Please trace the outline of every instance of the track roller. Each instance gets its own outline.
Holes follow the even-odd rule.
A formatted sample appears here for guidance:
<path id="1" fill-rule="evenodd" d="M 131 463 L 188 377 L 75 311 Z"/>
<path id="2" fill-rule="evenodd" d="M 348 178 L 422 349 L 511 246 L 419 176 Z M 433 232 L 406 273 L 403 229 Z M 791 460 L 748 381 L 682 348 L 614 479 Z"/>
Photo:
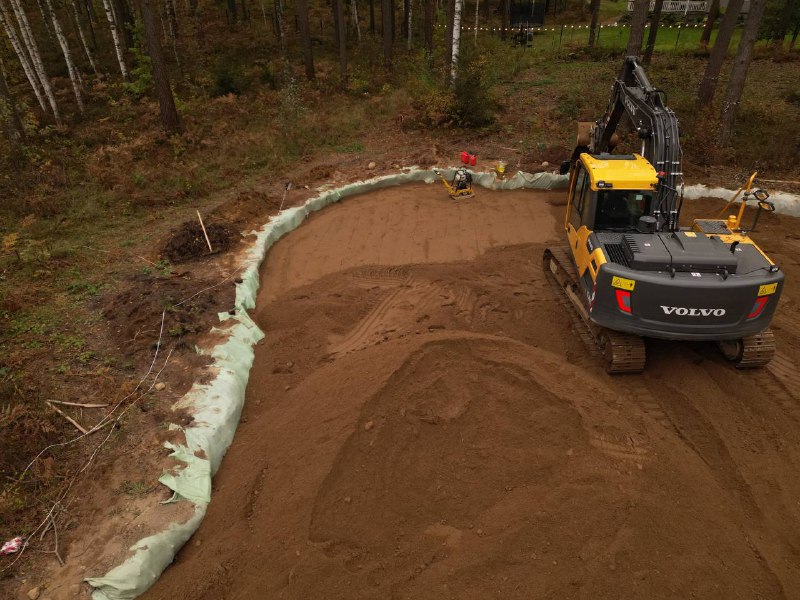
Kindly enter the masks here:
<path id="1" fill-rule="evenodd" d="M 762 332 L 742 339 L 734 340 L 727 340 L 718 342 L 718 346 L 724 357 L 733 363 L 736 368 L 752 368 L 766 366 L 773 358 L 776 348 L 774 334 L 769 328 Z"/>

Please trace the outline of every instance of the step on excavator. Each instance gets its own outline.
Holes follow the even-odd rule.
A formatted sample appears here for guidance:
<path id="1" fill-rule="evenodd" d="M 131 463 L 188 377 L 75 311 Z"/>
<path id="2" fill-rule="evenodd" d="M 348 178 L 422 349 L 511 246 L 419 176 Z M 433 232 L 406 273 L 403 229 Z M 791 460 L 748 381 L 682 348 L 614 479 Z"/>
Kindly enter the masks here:
<path id="1" fill-rule="evenodd" d="M 594 123 L 580 123 L 577 144 L 570 160 L 562 164 L 562 172 L 570 175 L 564 227 L 568 244 L 544 250 L 543 269 L 570 309 L 581 336 L 601 358 L 608 373 L 642 372 L 647 357 L 643 337 L 716 342 L 724 357 L 740 368 L 766 366 L 775 352 L 775 339 L 769 327 L 782 290 L 785 275 L 749 236 L 762 211 L 775 211 L 766 190 L 754 189 L 755 173 L 728 204 L 729 208 L 741 193 L 743 199 L 738 214 L 723 218 L 694 220 L 690 227 L 678 226 L 683 197 L 682 157 L 677 117 L 666 105 L 666 94 L 651 84 L 636 57 L 627 57 L 615 83 L 606 114 Z M 625 117 L 641 144 L 641 153 L 614 154 L 619 138 L 616 130 Z M 749 229 L 742 222 L 748 201 L 755 202 L 756 214 Z"/>

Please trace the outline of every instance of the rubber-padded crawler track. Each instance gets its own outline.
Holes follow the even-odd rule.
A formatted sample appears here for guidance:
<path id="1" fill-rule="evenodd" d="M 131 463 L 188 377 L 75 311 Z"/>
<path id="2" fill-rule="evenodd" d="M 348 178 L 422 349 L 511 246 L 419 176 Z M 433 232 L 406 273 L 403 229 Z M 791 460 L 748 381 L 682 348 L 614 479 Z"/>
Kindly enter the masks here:
<path id="1" fill-rule="evenodd" d="M 589 319 L 578 295 L 577 274 L 567 246 L 555 246 L 545 250 L 543 257 L 543 269 L 548 279 L 559 291 L 570 311 L 582 340 L 602 358 L 607 373 L 632 373 L 641 372 L 645 367 L 646 353 L 643 339 L 639 336 L 615 331 L 598 326 Z"/>

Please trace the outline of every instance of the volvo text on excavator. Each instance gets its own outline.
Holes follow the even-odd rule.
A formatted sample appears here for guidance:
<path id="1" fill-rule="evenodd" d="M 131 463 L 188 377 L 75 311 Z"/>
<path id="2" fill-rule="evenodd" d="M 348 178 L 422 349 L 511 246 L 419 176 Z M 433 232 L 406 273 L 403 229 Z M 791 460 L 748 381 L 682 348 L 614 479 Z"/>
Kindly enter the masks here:
<path id="1" fill-rule="evenodd" d="M 568 197 L 564 225 L 568 244 L 546 249 L 543 258 L 543 269 L 564 295 L 585 340 L 597 346 L 609 373 L 638 372 L 644 368 L 646 355 L 643 337 L 677 340 L 707 340 L 717 342 L 724 356 L 738 367 L 765 366 L 775 353 L 775 340 L 769 327 L 783 286 L 784 274 L 748 236 L 762 211 L 775 210 L 766 191 L 753 188 L 755 173 L 741 189 L 742 204 L 738 214 L 721 219 L 697 219 L 688 227 L 678 226 L 683 196 L 682 156 L 677 117 L 666 105 L 666 94 L 652 85 L 635 57 L 627 57 L 613 90 L 606 114 L 593 124 L 581 124 L 573 157 L 561 167 L 570 174 Z M 616 129 L 626 117 L 641 142 L 641 153 L 613 154 L 618 138 Z M 745 228 L 742 221 L 748 200 L 754 200 L 757 212 L 752 227 Z"/>

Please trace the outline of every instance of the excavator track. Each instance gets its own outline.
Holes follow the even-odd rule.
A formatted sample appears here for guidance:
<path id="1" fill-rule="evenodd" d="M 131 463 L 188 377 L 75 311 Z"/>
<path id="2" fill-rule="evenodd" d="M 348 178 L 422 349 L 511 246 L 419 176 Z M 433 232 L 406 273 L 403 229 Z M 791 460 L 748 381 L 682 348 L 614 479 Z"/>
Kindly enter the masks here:
<path id="1" fill-rule="evenodd" d="M 776 344 L 774 335 L 770 328 L 762 332 L 742 339 L 719 342 L 718 345 L 725 358 L 734 363 L 735 368 L 754 368 L 766 366 L 772 359 L 776 350 Z"/>
<path id="2" fill-rule="evenodd" d="M 644 369 L 646 358 L 645 344 L 640 336 L 615 331 L 599 326 L 591 321 L 579 295 L 576 270 L 567 246 L 556 246 L 546 249 L 543 255 L 543 270 L 551 284 L 559 291 L 562 302 L 567 308 L 581 338 L 593 354 L 601 358 L 608 373 L 638 373 Z"/>

